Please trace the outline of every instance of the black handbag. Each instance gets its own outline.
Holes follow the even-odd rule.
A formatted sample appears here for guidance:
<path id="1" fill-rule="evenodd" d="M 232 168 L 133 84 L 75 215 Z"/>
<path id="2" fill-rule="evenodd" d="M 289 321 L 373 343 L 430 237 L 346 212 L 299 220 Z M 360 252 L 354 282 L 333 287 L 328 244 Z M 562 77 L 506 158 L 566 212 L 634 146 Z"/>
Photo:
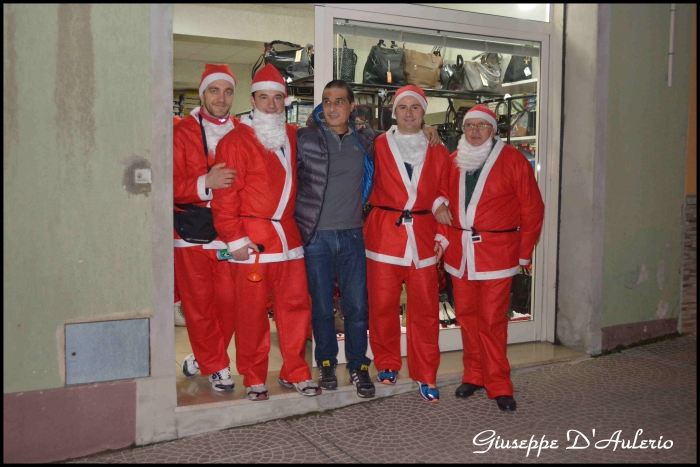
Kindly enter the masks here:
<path id="1" fill-rule="evenodd" d="M 513 55 L 506 69 L 504 76 L 503 83 L 510 83 L 524 80 L 532 78 L 532 70 L 531 66 L 532 58 L 528 57 Z"/>
<path id="2" fill-rule="evenodd" d="M 214 227 L 212 209 L 194 204 L 175 204 L 173 205 L 184 211 L 174 211 L 174 227 L 180 237 L 184 240 L 190 243 L 201 244 L 209 244 L 219 236 Z M 207 173 L 210 169 L 208 162 L 208 150 L 205 133 L 202 122 L 202 116 L 200 115 L 199 120 L 204 148 L 207 167 Z"/>
<path id="3" fill-rule="evenodd" d="M 251 80 L 254 79 L 255 74 L 262 65 L 270 63 L 277 69 L 286 81 L 292 80 L 313 75 L 313 53 L 311 44 L 303 47 L 298 44 L 276 40 L 269 43 L 265 43 L 265 50 L 253 66 L 251 73 Z M 293 48 L 292 49 L 281 51 L 276 50 L 274 46 L 278 44 L 282 45 Z"/>
<path id="4" fill-rule="evenodd" d="M 508 314 L 511 319 L 514 312 L 524 315 L 530 315 L 532 277 L 528 270 L 527 274 L 525 268 L 520 268 L 520 272 L 513 277 L 510 294 L 510 305 Z"/>
<path id="5" fill-rule="evenodd" d="M 404 51 L 393 40 L 390 47 L 386 47 L 383 40 L 379 40 L 378 45 L 372 46 L 363 70 L 363 84 L 369 84 L 384 85 L 389 84 L 399 86 L 407 85 L 403 69 L 404 65 Z"/>
<path id="6" fill-rule="evenodd" d="M 356 64 L 358 59 L 357 55 L 353 49 L 348 48 L 345 38 L 339 34 L 339 35 L 343 40 L 343 48 L 333 48 L 333 75 L 334 79 L 340 79 L 350 83 L 355 81 Z M 340 74 L 338 74 L 338 69 L 340 69 Z"/>

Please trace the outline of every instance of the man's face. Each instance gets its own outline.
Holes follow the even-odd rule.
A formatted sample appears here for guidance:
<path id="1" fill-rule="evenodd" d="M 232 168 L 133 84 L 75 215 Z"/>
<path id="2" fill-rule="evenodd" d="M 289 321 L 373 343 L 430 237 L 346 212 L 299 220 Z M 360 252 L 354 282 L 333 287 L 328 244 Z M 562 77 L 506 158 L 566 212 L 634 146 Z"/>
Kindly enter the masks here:
<path id="1" fill-rule="evenodd" d="M 258 90 L 260 91 L 255 91 L 251 97 L 251 104 L 259 111 L 268 114 L 280 114 L 284 112 L 284 101 L 285 97 L 284 92 L 272 90 Z"/>
<path id="2" fill-rule="evenodd" d="M 480 146 L 495 135 L 497 131 L 492 125 L 492 124 L 485 120 L 480 118 L 468 118 L 465 122 L 463 130 L 468 143 L 475 147 Z M 486 127 L 480 130 L 479 125 Z M 468 128 L 471 124 L 474 128 Z"/>
<path id="3" fill-rule="evenodd" d="M 332 128 L 344 127 L 347 126 L 351 113 L 355 107 L 355 103 L 350 103 L 345 89 L 337 88 L 330 88 L 324 90 L 322 97 L 322 106 L 325 119 L 327 124 Z"/>
<path id="4" fill-rule="evenodd" d="M 401 98 L 395 109 L 395 113 L 397 125 L 399 132 L 403 134 L 415 134 L 420 132 L 423 119 L 425 113 L 418 99 L 412 96 L 407 96 L 402 98 Z"/>
<path id="5" fill-rule="evenodd" d="M 214 81 L 204 90 L 202 97 L 202 104 L 208 114 L 217 118 L 223 118 L 228 117 L 234 96 L 234 87 L 230 82 L 222 79 Z"/>

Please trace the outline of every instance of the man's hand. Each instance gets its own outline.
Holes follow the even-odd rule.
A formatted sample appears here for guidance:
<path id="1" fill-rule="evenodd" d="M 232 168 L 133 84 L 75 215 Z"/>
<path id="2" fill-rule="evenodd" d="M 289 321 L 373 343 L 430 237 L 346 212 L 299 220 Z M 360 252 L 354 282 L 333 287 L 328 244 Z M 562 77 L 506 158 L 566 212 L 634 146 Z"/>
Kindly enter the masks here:
<path id="1" fill-rule="evenodd" d="M 440 137 L 436 128 L 428 125 L 423 125 L 423 131 L 425 135 L 428 139 L 430 145 L 435 146 L 440 145 L 442 141 Z"/>
<path id="2" fill-rule="evenodd" d="M 235 181 L 237 172 L 235 169 L 225 168 L 225 163 L 223 162 L 213 166 L 205 178 L 205 188 L 212 189 L 230 188 Z"/>
<path id="3" fill-rule="evenodd" d="M 439 262 L 443 255 L 444 251 L 442 247 L 439 243 L 436 242 L 435 244 L 434 251 L 436 252 L 437 256 L 437 262 Z"/>
<path id="4" fill-rule="evenodd" d="M 438 222 L 442 224 L 448 225 L 452 225 L 452 215 L 447 206 L 443 203 L 437 208 L 435 212 L 435 216 Z"/>
<path id="5" fill-rule="evenodd" d="M 233 259 L 237 261 L 245 261 L 249 259 L 249 255 L 248 250 L 250 248 L 254 251 L 259 253 L 259 250 L 256 244 L 251 242 L 237 250 L 235 250 L 232 254 Z"/>

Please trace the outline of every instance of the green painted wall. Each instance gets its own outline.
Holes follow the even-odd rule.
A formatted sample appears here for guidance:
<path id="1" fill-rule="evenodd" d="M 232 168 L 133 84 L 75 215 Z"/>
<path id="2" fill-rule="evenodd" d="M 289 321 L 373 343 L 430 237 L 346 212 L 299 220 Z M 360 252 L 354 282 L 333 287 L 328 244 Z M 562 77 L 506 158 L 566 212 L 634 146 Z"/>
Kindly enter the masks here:
<path id="1" fill-rule="evenodd" d="M 612 4 L 611 16 L 608 121 L 608 137 L 605 176 L 603 291 L 601 327 L 666 318 L 677 318 L 680 310 L 680 270 L 682 255 L 682 211 L 684 192 L 692 35 L 693 6 L 688 4 L 678 4 L 676 13 L 672 88 L 667 86 L 667 74 L 670 22 L 669 4 Z"/>
<path id="2" fill-rule="evenodd" d="M 4 393 L 63 387 L 63 323 L 151 316 L 153 299 L 151 202 L 147 194 L 130 194 L 123 186 L 124 173 L 130 162 L 150 160 L 151 82 L 150 5 L 94 5 L 82 4 L 42 5 L 4 4 L 4 107 L 3 202 L 4 298 Z"/>

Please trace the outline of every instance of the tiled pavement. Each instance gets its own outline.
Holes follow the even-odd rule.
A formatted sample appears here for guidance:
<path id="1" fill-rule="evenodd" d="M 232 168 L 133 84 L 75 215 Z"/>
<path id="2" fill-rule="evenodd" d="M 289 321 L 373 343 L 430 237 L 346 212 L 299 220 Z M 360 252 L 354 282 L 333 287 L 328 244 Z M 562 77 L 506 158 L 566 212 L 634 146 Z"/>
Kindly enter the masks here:
<path id="1" fill-rule="evenodd" d="M 513 378 L 518 409 L 515 413 L 503 413 L 481 390 L 465 401 L 454 398 L 455 384 L 441 387 L 441 401 L 436 404 L 425 403 L 415 391 L 317 414 L 241 427 L 148 446 L 122 450 L 69 461 L 76 463 L 395 463 L 618 463 L 697 463 L 697 338 L 690 335 L 633 348 L 619 353 L 572 363 L 561 363 L 513 372 Z M 517 449 L 503 447 L 503 440 L 523 442 L 527 446 L 543 439 L 549 443 L 550 448 Z M 640 448 L 642 440 L 653 440 L 663 448 Z M 644 430 L 637 437 L 636 448 L 630 448 L 638 430 Z M 488 436 L 492 432 L 495 439 L 489 449 Z M 571 449 L 577 434 L 579 449 Z M 590 445 L 586 448 L 583 436 L 589 439 Z M 619 443 L 613 441 L 619 430 Z"/>

